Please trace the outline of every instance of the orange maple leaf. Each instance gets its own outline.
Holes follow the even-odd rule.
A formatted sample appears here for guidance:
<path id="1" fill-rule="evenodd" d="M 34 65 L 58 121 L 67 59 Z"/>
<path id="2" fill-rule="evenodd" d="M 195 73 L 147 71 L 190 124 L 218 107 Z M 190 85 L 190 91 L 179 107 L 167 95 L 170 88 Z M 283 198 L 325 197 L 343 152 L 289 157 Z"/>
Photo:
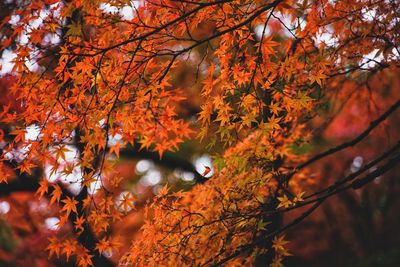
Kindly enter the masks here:
<path id="1" fill-rule="evenodd" d="M 63 193 L 60 186 L 58 185 L 53 185 L 54 190 L 53 191 L 51 194 L 50 204 L 52 204 L 56 202 L 58 203 L 60 200 L 62 193 Z"/>
<path id="2" fill-rule="evenodd" d="M 71 198 L 67 196 L 66 199 L 60 201 L 65 204 L 61 210 L 61 211 L 65 211 L 67 216 L 72 212 L 77 213 L 76 204 L 80 203 L 74 199 L 74 197 Z"/>
<path id="3" fill-rule="evenodd" d="M 45 178 L 39 183 L 39 187 L 36 193 L 38 196 L 39 194 L 39 198 L 42 198 L 44 194 L 45 195 L 48 191 L 49 183 Z"/>
<path id="4" fill-rule="evenodd" d="M 81 217 L 77 217 L 74 223 L 75 224 L 75 228 L 78 232 L 78 234 L 81 234 L 84 230 L 83 223 L 84 225 L 85 220 L 83 216 L 79 216 Z"/>

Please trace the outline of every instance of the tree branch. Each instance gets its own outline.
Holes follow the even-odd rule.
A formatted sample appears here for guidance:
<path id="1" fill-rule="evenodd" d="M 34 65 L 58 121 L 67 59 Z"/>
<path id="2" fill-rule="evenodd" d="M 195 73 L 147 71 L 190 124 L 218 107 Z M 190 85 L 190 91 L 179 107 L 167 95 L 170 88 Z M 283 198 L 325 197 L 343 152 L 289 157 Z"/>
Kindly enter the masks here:
<path id="1" fill-rule="evenodd" d="M 268 240 L 273 237 L 300 223 L 310 215 L 328 198 L 333 195 L 344 191 L 350 188 L 358 189 L 372 181 L 379 176 L 385 173 L 393 168 L 399 164 L 400 158 L 400 154 L 391 159 L 386 163 L 364 177 L 353 181 L 350 185 L 340 188 L 335 191 L 321 197 L 315 200 L 313 205 L 303 213 L 288 224 L 279 229 L 268 234 L 260 236 L 253 241 L 252 243 L 240 246 L 238 249 L 223 259 L 216 262 L 211 266 L 220 266 L 225 263 L 234 258 L 247 251 L 254 249 L 259 244 Z"/>
<path id="2" fill-rule="evenodd" d="M 333 148 L 326 150 L 326 151 L 316 155 L 305 162 L 296 167 L 294 171 L 288 175 L 287 180 L 288 180 L 298 171 L 304 168 L 321 159 L 338 152 L 342 150 L 355 145 L 362 141 L 365 138 L 378 126 L 400 107 L 400 100 L 398 100 L 391 106 L 390 106 L 388 110 L 375 120 L 371 122 L 368 128 L 363 131 L 360 135 L 353 139 Z"/>
<path id="3" fill-rule="evenodd" d="M 196 183 L 203 183 L 208 180 L 208 179 L 199 174 L 194 166 L 191 162 L 187 160 L 174 155 L 168 152 L 164 153 L 162 158 L 160 159 L 158 153 L 153 152 L 143 149 L 141 151 L 140 146 L 136 145 L 135 146 L 121 150 L 119 155 L 123 158 L 146 159 L 152 160 L 156 164 L 161 166 L 172 170 L 177 168 L 183 171 L 190 172 L 194 174 Z"/>

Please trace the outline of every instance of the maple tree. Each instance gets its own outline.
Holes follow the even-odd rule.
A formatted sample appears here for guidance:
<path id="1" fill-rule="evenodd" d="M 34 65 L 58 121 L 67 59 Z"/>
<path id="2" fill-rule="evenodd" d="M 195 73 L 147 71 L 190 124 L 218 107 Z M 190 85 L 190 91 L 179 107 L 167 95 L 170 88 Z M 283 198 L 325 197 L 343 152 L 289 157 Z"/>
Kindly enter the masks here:
<path id="1" fill-rule="evenodd" d="M 46 248 L 51 259 L 63 258 L 80 266 L 176 266 L 261 265 L 282 266 L 285 257 L 292 255 L 288 248 L 290 239 L 285 234 L 311 216 L 322 204 L 338 194 L 352 190 L 363 190 L 373 181 L 395 174 L 400 157 L 399 132 L 395 122 L 400 119 L 400 4 L 394 0 L 349 0 L 339 1 L 317 0 L 216 0 L 212 1 L 172 0 L 131 1 L 127 0 L 37 0 L 33 1 L 9 1 L 2 12 L 0 52 L 13 54 L 12 69 L 2 80 L 1 123 L 0 193 L 13 196 L 13 192 L 36 191 L 35 195 L 19 196 L 49 206 L 58 219 L 56 233 L 50 236 Z M 139 190 L 132 190 L 130 176 L 122 174 L 124 156 L 136 159 L 146 158 L 168 169 L 179 169 L 193 176 L 194 184 L 181 190 L 176 182 L 156 188 L 154 196 Z M 198 146 L 213 153 L 213 164 L 198 172 L 187 159 L 173 156 L 188 142 L 198 142 Z M 136 214 L 140 214 L 134 235 L 118 238 L 118 229 Z M 38 212 L 37 221 L 48 215 Z M 350 171 L 346 169 L 349 161 L 353 160 Z"/>

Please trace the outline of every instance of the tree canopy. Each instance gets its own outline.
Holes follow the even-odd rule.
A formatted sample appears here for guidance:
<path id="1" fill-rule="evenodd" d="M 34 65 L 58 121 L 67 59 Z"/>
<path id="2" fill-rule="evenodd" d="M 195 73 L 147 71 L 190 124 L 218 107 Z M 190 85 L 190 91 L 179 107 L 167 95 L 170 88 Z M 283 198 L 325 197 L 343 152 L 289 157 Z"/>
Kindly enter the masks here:
<path id="1" fill-rule="evenodd" d="M 355 201 L 359 195 L 386 182 L 383 192 L 398 191 L 396 172 L 400 157 L 399 112 L 400 100 L 400 3 L 395 0 L 211 0 L 145 0 L 141 1 L 119 0 L 14 0 L 1 3 L 0 51 L 2 58 L 0 133 L 0 197 L 7 203 L 19 203 L 20 210 L 35 209 L 35 216 L 24 221 L 43 222 L 48 216 L 57 221 L 51 234 L 42 235 L 47 253 L 42 260 L 69 261 L 79 266 L 266 266 L 281 266 L 292 253 L 289 248 L 291 239 L 299 239 L 295 230 L 331 198 L 345 196 Z M 147 172 L 147 185 L 143 186 L 139 164 L 143 159 L 164 169 L 164 174 Z M 212 163 L 196 168 L 189 157 L 206 153 L 212 155 Z M 39 233 L 41 228 L 34 223 L 32 227 Z M 14 193 L 35 192 L 25 196 Z M 399 203 L 391 198 L 387 203 Z"/>

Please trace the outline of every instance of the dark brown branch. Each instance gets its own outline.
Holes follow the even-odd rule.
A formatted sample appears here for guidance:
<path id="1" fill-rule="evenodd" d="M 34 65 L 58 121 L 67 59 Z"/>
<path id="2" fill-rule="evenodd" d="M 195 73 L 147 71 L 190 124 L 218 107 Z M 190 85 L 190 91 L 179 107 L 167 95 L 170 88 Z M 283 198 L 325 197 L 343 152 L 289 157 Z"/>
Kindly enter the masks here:
<path id="1" fill-rule="evenodd" d="M 379 117 L 375 120 L 371 122 L 368 128 L 366 129 L 359 135 L 355 138 L 351 140 L 333 148 L 326 150 L 326 151 L 316 155 L 310 159 L 296 167 L 294 172 L 291 173 L 288 177 L 289 180 L 297 171 L 302 169 L 321 159 L 338 152 L 349 147 L 353 146 L 357 144 L 367 137 L 370 133 L 400 107 L 400 100 L 397 100 L 391 107 Z"/>
<path id="2" fill-rule="evenodd" d="M 385 152 L 380 156 L 367 164 L 362 168 L 356 172 L 352 173 L 343 179 L 337 181 L 332 185 L 324 189 L 309 195 L 303 199 L 307 199 L 317 195 L 319 195 L 326 192 L 332 191 L 336 188 L 356 178 L 366 171 L 377 165 L 377 164 L 399 150 L 400 146 L 400 142 L 393 147 L 387 151 Z"/>
<path id="3" fill-rule="evenodd" d="M 83 224 L 83 231 L 79 232 L 75 227 L 71 227 L 77 239 L 84 247 L 90 251 L 93 256 L 92 261 L 95 266 L 99 266 L 112 267 L 115 265 L 107 258 L 101 254 L 96 251 L 96 245 L 98 241 L 96 237 L 92 231 L 90 226 L 86 220 Z M 85 209 L 83 206 L 83 201 L 87 198 L 88 194 L 87 188 L 83 187 L 77 196 L 74 196 L 69 192 L 62 187 L 64 197 L 73 197 L 79 202 L 76 206 L 77 212 L 76 214 L 71 212 L 68 218 L 72 226 L 78 217 L 86 217 Z M 78 150 L 81 156 L 86 144 L 80 142 L 81 129 L 76 127 L 75 143 Z M 98 155 L 92 163 L 95 169 L 100 163 L 101 159 L 101 155 Z M 84 172 L 89 174 L 90 170 L 85 167 Z"/>
<path id="4" fill-rule="evenodd" d="M 76 238 L 80 244 L 90 251 L 93 256 L 92 261 L 94 266 L 109 267 L 114 267 L 115 265 L 107 258 L 101 254 L 96 251 L 96 245 L 98 242 L 97 238 L 91 230 L 90 226 L 86 221 L 83 225 L 83 231 L 81 232 L 77 231 L 74 226 L 72 228 Z M 73 198 L 79 202 L 76 206 L 77 210 L 77 214 L 71 212 L 68 218 L 72 226 L 73 226 L 78 216 L 80 217 L 82 216 L 86 217 L 85 212 L 83 206 L 83 201 L 87 196 L 87 189 L 83 188 L 79 194 Z M 74 197 L 67 190 L 63 189 L 63 196 Z"/>
<path id="5" fill-rule="evenodd" d="M 232 0 L 223 0 L 219 1 L 211 2 L 207 3 L 203 3 L 197 7 L 193 9 L 179 17 L 155 29 L 154 30 L 133 38 L 124 41 L 114 45 L 104 48 L 95 48 L 100 51 L 92 54 L 79 54 L 82 56 L 94 56 L 101 53 L 117 48 L 136 41 L 143 40 L 150 36 L 155 34 L 170 26 L 171 26 L 180 21 L 192 15 L 209 6 L 222 4 L 225 3 L 232 2 Z"/>
<path id="6" fill-rule="evenodd" d="M 180 55 L 187 52 L 200 45 L 208 42 L 216 38 L 226 34 L 240 28 L 241 27 L 251 22 L 263 13 L 267 11 L 276 7 L 283 0 L 276 0 L 273 2 L 268 4 L 254 12 L 253 14 L 246 19 L 239 23 L 233 26 L 228 29 L 218 32 L 215 34 L 211 36 L 198 41 L 194 44 L 190 46 L 178 51 L 175 55 Z"/>
<path id="7" fill-rule="evenodd" d="M 203 183 L 209 179 L 205 178 L 197 172 L 193 164 L 189 161 L 173 154 L 168 152 L 164 153 L 163 157 L 160 160 L 159 154 L 154 152 L 149 151 L 144 149 L 141 150 L 139 146 L 135 145 L 134 147 L 127 148 L 120 151 L 120 156 L 123 158 L 146 159 L 152 160 L 156 164 L 169 169 L 179 169 L 188 172 L 192 172 L 195 176 L 195 183 Z"/>
<path id="8" fill-rule="evenodd" d="M 235 251 L 226 257 L 215 263 L 211 266 L 220 266 L 225 263 L 234 258 L 247 251 L 250 251 L 260 244 L 266 240 L 270 239 L 275 236 L 300 223 L 315 211 L 325 200 L 331 196 L 352 188 L 354 189 L 358 189 L 364 186 L 376 178 L 397 166 L 400 160 L 400 155 L 398 155 L 386 163 L 364 177 L 354 181 L 349 185 L 338 189 L 335 191 L 321 197 L 317 199 L 313 205 L 302 214 L 293 220 L 293 221 L 279 229 L 268 234 L 260 236 L 253 241 L 252 243 L 241 246 Z M 208 263 L 204 264 L 207 265 Z"/>

